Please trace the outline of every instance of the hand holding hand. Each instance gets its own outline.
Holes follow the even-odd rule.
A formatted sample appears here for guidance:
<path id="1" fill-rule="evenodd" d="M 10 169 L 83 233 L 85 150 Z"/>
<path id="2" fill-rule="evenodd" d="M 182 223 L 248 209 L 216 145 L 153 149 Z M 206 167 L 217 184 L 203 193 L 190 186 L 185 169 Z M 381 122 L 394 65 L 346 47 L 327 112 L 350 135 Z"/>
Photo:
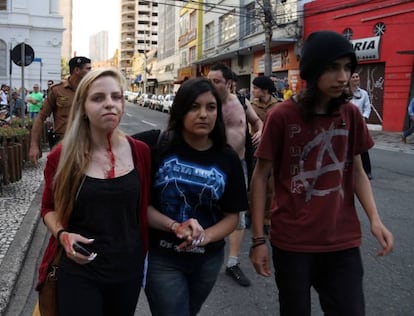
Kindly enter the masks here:
<path id="1" fill-rule="evenodd" d="M 177 237 L 181 239 L 186 239 L 178 247 L 179 250 L 193 248 L 197 246 L 204 245 L 203 243 L 205 240 L 205 233 L 203 228 L 196 219 L 190 217 L 190 219 L 180 224 L 178 224 L 174 231 Z"/>

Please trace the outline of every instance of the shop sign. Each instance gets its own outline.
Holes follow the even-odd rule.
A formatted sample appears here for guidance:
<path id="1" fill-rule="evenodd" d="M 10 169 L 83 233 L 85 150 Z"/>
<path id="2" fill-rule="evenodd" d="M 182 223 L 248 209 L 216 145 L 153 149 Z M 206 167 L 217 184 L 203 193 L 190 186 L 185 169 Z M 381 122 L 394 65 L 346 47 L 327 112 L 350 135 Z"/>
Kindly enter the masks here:
<path id="1" fill-rule="evenodd" d="M 185 67 L 178 69 L 178 76 L 177 81 L 183 81 L 184 79 L 188 79 L 194 77 L 195 75 L 195 70 L 193 66 L 187 66 L 189 67 Z"/>
<path id="2" fill-rule="evenodd" d="M 358 60 L 360 61 L 371 60 L 375 60 L 380 58 L 379 55 L 380 35 L 375 37 L 364 38 L 353 40 L 351 40 L 351 43 L 356 54 Z"/>

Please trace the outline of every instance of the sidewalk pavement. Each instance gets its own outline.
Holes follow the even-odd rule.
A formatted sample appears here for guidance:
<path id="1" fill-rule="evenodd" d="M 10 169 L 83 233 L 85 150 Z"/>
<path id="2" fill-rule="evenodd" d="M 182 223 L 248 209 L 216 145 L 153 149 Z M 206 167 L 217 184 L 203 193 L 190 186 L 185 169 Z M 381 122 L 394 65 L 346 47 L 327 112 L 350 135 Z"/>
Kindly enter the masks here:
<path id="1" fill-rule="evenodd" d="M 13 292 L 14 286 L 24 262 L 27 252 L 30 247 L 31 240 L 40 218 L 39 214 L 41 197 L 43 182 L 43 169 L 46 161 L 45 154 L 36 167 L 28 165 L 24 168 L 22 179 L 15 183 L 4 186 L 0 196 L 0 316 L 6 309 L 8 303 Z M 407 144 L 403 144 L 401 140 L 401 133 L 383 132 L 370 128 L 372 137 L 374 138 L 375 144 L 374 148 L 405 153 L 414 155 L 414 137 L 407 138 Z"/>

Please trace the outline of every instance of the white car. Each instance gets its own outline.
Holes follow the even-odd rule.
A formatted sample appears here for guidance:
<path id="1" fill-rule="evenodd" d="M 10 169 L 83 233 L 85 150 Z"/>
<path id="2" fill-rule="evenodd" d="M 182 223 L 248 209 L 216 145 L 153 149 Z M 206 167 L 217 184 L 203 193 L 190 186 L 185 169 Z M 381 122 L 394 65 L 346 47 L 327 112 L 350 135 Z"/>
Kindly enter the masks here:
<path id="1" fill-rule="evenodd" d="M 137 99 L 139 95 L 139 93 L 137 92 L 130 92 L 127 96 L 127 101 L 131 102 L 132 103 L 136 103 Z"/>
<path id="2" fill-rule="evenodd" d="M 174 98 L 174 95 L 172 94 L 167 94 L 164 99 L 162 103 L 161 111 L 167 113 L 169 113 L 171 109 Z"/>

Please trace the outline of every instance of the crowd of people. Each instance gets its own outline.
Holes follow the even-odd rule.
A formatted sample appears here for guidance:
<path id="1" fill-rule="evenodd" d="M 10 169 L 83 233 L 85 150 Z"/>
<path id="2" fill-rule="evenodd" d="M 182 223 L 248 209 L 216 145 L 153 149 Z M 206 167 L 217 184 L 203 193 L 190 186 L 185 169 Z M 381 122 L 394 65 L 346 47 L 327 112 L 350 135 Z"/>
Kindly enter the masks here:
<path id="1" fill-rule="evenodd" d="M 381 221 L 370 184 L 371 174 L 368 151 L 374 145 L 366 124 L 371 105 L 365 91 L 359 87 L 356 56 L 349 41 L 333 31 L 313 32 L 304 43 L 300 63 L 300 75 L 307 87 L 295 94 L 287 84 L 263 75 L 254 78 L 250 97 L 246 91 L 237 92 L 237 78 L 227 65 L 213 64 L 206 77 L 187 79 L 178 90 L 171 109 L 167 128 L 128 136 L 119 127 L 125 109 L 124 90 L 125 82 L 121 73 L 113 69 L 91 70 L 90 58 L 75 57 L 69 61 L 70 77 L 48 87 L 47 97 L 41 98 L 36 84 L 26 102 L 33 122 L 29 157 L 35 165 L 41 154 L 39 139 L 44 120 L 53 117 L 53 140 L 44 171 L 45 178 L 40 215 L 51 234 L 40 268 L 37 289 L 41 291 L 48 272 L 58 253 L 57 291 L 59 315 L 134 315 L 142 284 L 153 315 L 197 315 L 213 288 L 221 269 L 240 286 L 252 286 L 240 265 L 240 250 L 247 217 L 251 222 L 250 259 L 257 273 L 265 277 L 274 276 L 279 295 L 280 315 L 310 315 L 310 288 L 317 290 L 323 312 L 334 315 L 364 315 L 363 265 L 360 253 L 361 230 L 354 199 L 356 195 L 369 220 L 372 233 L 380 245 L 379 256 L 388 255 L 393 249 L 393 235 Z M 15 101 L 16 108 L 22 110 L 23 104 Z M 226 240 L 229 245 L 227 255 L 224 247 Z"/>

